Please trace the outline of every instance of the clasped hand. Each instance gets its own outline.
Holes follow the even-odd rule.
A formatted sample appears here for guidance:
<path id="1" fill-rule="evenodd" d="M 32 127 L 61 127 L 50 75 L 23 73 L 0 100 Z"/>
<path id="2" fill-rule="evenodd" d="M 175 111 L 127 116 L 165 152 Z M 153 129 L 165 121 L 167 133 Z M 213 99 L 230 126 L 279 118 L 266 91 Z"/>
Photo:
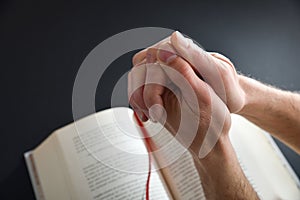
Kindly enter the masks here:
<path id="1" fill-rule="evenodd" d="M 230 117 L 230 112 L 237 113 L 242 109 L 245 104 L 245 95 L 239 84 L 239 80 L 233 64 L 227 58 L 220 54 L 216 53 L 208 53 L 195 44 L 192 40 L 188 39 L 178 32 L 174 32 L 171 36 L 144 50 L 136 54 L 133 58 L 133 68 L 129 74 L 128 78 L 129 84 L 128 92 L 130 104 L 137 113 L 142 121 L 151 120 L 161 123 L 174 135 L 179 134 L 179 141 L 185 146 L 195 153 L 202 159 L 213 149 L 218 140 L 227 137 L 231 122 Z"/>

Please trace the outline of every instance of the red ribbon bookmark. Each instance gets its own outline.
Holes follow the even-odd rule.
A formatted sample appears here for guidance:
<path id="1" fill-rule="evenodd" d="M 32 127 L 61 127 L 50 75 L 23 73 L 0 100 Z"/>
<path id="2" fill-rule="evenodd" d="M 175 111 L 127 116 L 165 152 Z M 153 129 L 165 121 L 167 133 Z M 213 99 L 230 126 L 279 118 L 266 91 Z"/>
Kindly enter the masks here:
<path id="1" fill-rule="evenodd" d="M 144 127 L 144 125 L 139 118 L 136 113 L 137 112 L 134 112 L 134 116 L 137 122 L 137 124 L 142 128 L 140 128 L 142 133 L 144 137 L 145 144 L 148 152 L 149 164 L 148 171 L 148 175 L 146 185 L 146 200 L 148 200 L 150 199 L 149 196 L 150 183 L 151 171 L 151 156 L 150 154 L 153 150 L 151 146 L 151 139 L 147 131 Z"/>

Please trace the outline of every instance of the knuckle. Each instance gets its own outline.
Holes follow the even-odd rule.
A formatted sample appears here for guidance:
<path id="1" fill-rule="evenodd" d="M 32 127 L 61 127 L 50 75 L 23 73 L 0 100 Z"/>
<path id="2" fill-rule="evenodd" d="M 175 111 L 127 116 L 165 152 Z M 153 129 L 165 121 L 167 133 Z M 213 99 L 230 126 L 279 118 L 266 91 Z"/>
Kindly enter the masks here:
<path id="1" fill-rule="evenodd" d="M 145 57 L 147 49 L 145 49 L 135 54 L 132 58 L 132 64 L 135 65 L 141 62 Z"/>
<path id="2" fill-rule="evenodd" d="M 137 53 L 132 57 L 132 61 L 133 65 L 137 64 L 138 62 L 138 58 L 140 53 L 141 52 Z"/>
<path id="3" fill-rule="evenodd" d="M 236 73 L 234 69 L 235 68 L 230 67 L 227 63 L 221 62 L 220 67 L 218 69 L 222 78 L 223 81 L 227 81 L 232 79 Z"/>
<path id="4" fill-rule="evenodd" d="M 221 63 L 229 65 L 227 67 L 235 68 L 234 67 L 234 65 L 229 58 L 228 58 L 222 54 L 218 53 L 219 52 L 215 52 L 210 54 L 221 62 Z"/>
<path id="5" fill-rule="evenodd" d="M 153 48 L 148 48 L 146 52 L 146 61 L 148 62 L 153 63 L 157 60 L 156 55 L 157 49 L 152 47 Z"/>
<path id="6" fill-rule="evenodd" d="M 220 70 L 221 74 L 228 75 L 226 74 L 230 73 L 230 69 L 228 65 L 225 63 L 221 61 L 222 62 L 219 62 L 220 67 L 218 69 Z"/>
<path id="7" fill-rule="evenodd" d="M 200 106 L 203 110 L 203 108 L 207 109 L 210 108 L 211 104 L 212 104 L 211 95 L 213 91 L 213 89 L 209 88 L 211 87 L 206 84 L 206 88 L 205 88 L 202 90 L 200 100 L 201 98 L 200 102 Z"/>
<path id="8" fill-rule="evenodd" d="M 206 111 L 209 107 L 210 109 L 211 104 L 211 100 L 209 95 L 207 96 L 206 97 L 201 99 L 201 105 L 200 106 L 202 110 L 204 107 Z"/>

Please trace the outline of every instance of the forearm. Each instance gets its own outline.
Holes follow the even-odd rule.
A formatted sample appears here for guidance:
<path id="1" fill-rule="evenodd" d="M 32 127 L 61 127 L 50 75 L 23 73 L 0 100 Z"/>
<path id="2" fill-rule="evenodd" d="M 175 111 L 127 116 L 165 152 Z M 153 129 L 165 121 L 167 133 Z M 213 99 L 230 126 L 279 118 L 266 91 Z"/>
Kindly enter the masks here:
<path id="1" fill-rule="evenodd" d="M 229 140 L 229 136 L 225 136 L 219 139 L 213 150 L 204 158 L 200 160 L 194 153 L 194 159 L 195 165 L 200 176 L 204 191 L 207 199 L 248 199 L 250 200 L 255 199 L 259 199 L 256 193 L 248 181 L 243 172 L 240 166 L 233 148 Z"/>
<path id="2" fill-rule="evenodd" d="M 300 153 L 300 95 L 298 94 L 280 90 L 263 84 L 259 82 L 249 78 L 243 76 L 239 76 L 240 84 L 244 91 L 246 96 L 246 100 L 244 108 L 238 113 L 270 133 L 271 134 L 285 143 L 299 153 Z"/>

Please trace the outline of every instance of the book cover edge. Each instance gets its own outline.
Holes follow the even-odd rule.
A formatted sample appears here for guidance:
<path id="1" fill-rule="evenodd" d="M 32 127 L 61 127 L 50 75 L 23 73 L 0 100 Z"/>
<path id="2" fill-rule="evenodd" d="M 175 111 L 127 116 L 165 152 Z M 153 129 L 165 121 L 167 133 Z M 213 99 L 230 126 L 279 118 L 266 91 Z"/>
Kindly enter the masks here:
<path id="1" fill-rule="evenodd" d="M 38 174 L 37 173 L 34 169 L 34 164 L 32 160 L 31 161 L 31 157 L 33 153 L 32 151 L 27 151 L 29 152 L 25 152 L 24 155 L 25 160 L 28 172 L 29 172 L 29 176 L 31 180 L 32 185 L 36 199 L 38 200 L 42 200 L 44 199 L 42 193 L 40 186 L 38 186 L 38 182 L 40 182 L 35 178 L 38 178 Z"/>

